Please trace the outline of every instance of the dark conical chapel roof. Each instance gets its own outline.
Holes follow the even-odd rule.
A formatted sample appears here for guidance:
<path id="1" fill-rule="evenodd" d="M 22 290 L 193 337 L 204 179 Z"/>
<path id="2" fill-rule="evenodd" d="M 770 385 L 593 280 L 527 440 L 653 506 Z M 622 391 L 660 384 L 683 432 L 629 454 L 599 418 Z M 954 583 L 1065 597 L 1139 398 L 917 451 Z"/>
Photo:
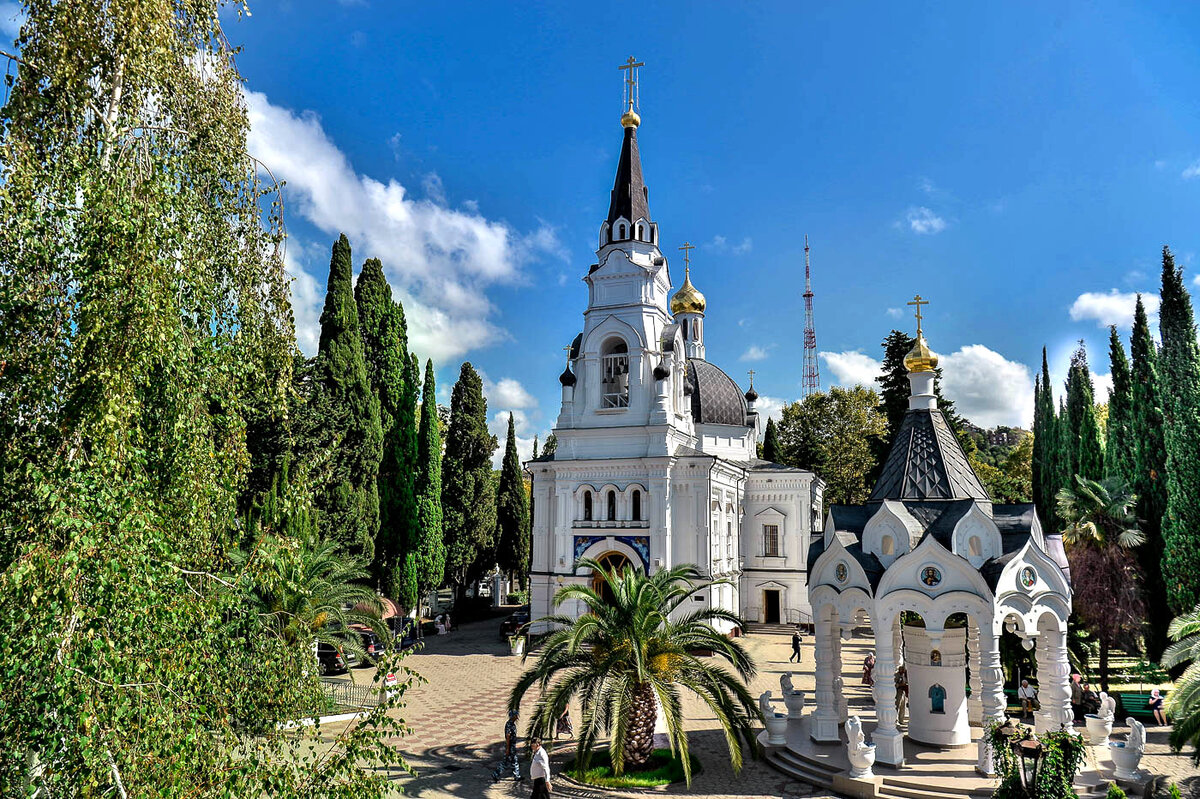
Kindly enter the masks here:
<path id="1" fill-rule="evenodd" d="M 607 220 L 611 226 L 620 217 L 632 222 L 640 218 L 651 219 L 648 207 L 648 192 L 644 185 L 635 125 L 629 125 L 624 128 L 624 137 L 615 180 L 611 196 Z"/>
<path id="2" fill-rule="evenodd" d="M 989 499 L 988 494 L 971 467 L 959 442 L 941 409 L 908 409 L 894 440 L 877 482 L 868 501 L 889 499 L 912 500 Z"/>

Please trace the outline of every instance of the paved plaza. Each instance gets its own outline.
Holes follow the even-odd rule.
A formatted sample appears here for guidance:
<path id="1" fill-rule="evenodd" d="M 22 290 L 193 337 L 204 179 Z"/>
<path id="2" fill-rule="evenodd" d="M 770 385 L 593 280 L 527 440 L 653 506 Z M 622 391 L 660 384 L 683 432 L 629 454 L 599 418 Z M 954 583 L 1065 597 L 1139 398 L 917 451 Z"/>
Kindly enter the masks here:
<path id="1" fill-rule="evenodd" d="M 402 715 L 414 732 L 395 741 L 418 773 L 415 778 L 396 774 L 395 782 L 407 795 L 431 799 L 447 797 L 526 797 L 530 792 L 528 785 L 516 785 L 509 779 L 494 785 L 490 773 L 501 757 L 507 695 L 522 670 L 522 659 L 509 655 L 507 642 L 499 639 L 499 619 L 464 625 L 454 634 L 426 639 L 425 649 L 405 661 L 428 681 L 410 691 Z M 685 712 L 692 750 L 702 760 L 704 772 L 694 777 L 691 787 L 676 786 L 662 793 L 719 799 L 771 797 L 832 797 L 828 792 L 789 778 L 759 761 L 749 761 L 739 776 L 729 768 L 724 741 L 712 716 L 701 703 L 686 699 Z M 806 635 L 801 665 L 789 664 L 790 640 L 786 635 L 760 634 L 743 638 L 760 669 L 750 688 L 754 696 L 770 688 L 780 711 L 779 675 L 792 670 L 796 689 L 805 691 L 811 706 L 814 684 L 811 638 Z M 861 684 L 861 663 L 872 643 L 870 637 L 856 637 L 843 646 L 844 679 L 851 713 L 873 714 L 868 689 Z M 1187 756 L 1169 754 L 1165 730 L 1147 728 L 1147 751 L 1142 768 L 1180 780 L 1199 776 Z M 647 795 L 582 789 L 556 779 L 554 795 L 579 798 Z M 563 739 L 551 754 L 555 775 L 574 747 Z M 336 735 L 341 725 L 326 725 L 322 737 Z M 528 750 L 522 745 L 522 771 L 528 773 Z M 358 670 L 356 679 L 370 681 L 370 671 Z M 571 709 L 578 725 L 578 708 Z M 1128 731 L 1117 727 L 1114 736 Z"/>

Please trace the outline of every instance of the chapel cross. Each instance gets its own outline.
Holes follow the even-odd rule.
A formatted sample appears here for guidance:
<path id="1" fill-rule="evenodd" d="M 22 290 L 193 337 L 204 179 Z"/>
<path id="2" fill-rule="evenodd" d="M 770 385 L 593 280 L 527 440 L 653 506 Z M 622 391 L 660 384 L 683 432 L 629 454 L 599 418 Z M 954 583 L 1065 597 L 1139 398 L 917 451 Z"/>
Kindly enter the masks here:
<path id="1" fill-rule="evenodd" d="M 695 249 L 695 245 L 691 245 L 690 242 L 685 242 L 685 244 L 677 249 L 684 252 L 685 271 L 690 270 L 690 251 Z"/>
<path id="2" fill-rule="evenodd" d="M 750 379 L 750 387 L 753 388 L 753 381 L 756 371 L 752 369 L 747 371 Z"/>
<path id="3" fill-rule="evenodd" d="M 570 365 L 571 355 L 570 355 L 573 348 L 571 345 L 563 346 L 563 350 L 567 353 L 567 366 L 569 369 Z"/>
<path id="4" fill-rule="evenodd" d="M 913 301 L 909 301 L 906 305 L 916 306 L 917 332 L 918 338 L 920 338 L 922 334 L 922 328 L 921 324 L 923 317 L 921 313 L 921 305 L 925 305 L 929 304 L 929 300 L 925 300 L 917 293 Z"/>
<path id="5" fill-rule="evenodd" d="M 636 69 L 644 64 L 644 62 L 636 62 L 634 57 L 630 56 L 625 64 L 619 66 L 619 70 L 627 70 L 627 74 L 624 81 L 626 89 L 626 104 L 631 109 L 635 107 L 635 100 L 637 97 L 637 76 Z"/>

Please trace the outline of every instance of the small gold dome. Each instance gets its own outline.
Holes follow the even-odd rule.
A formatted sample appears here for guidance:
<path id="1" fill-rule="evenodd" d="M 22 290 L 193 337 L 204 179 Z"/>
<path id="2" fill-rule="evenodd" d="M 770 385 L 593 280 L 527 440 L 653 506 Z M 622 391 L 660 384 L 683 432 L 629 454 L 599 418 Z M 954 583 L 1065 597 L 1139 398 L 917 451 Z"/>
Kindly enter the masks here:
<path id="1" fill-rule="evenodd" d="M 634 110 L 631 104 L 625 113 L 621 116 L 621 123 L 624 128 L 637 128 L 640 124 L 641 119 L 639 114 Z"/>
<path id="2" fill-rule="evenodd" d="M 927 342 L 919 331 L 916 343 L 910 352 L 905 356 L 904 363 L 908 372 L 930 372 L 935 370 L 938 364 L 938 358 L 929 348 Z"/>
<path id="3" fill-rule="evenodd" d="M 704 295 L 694 287 L 690 280 L 690 269 L 685 274 L 685 282 L 671 299 L 670 308 L 672 315 L 684 313 L 695 313 L 704 314 L 706 306 L 706 301 Z"/>

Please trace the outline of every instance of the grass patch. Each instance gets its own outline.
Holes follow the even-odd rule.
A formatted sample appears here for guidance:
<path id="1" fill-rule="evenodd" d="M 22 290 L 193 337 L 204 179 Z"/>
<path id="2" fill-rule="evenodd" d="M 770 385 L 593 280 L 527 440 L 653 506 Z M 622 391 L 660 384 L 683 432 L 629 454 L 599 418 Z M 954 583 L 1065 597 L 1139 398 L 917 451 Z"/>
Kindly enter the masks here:
<path id="1" fill-rule="evenodd" d="M 655 749 L 645 768 L 635 771 L 627 769 L 620 777 L 614 774 L 608 750 L 596 752 L 592 757 L 588 768 L 585 772 L 575 768 L 575 760 L 568 761 L 563 772 L 571 779 L 594 786 L 609 788 L 641 788 L 656 787 L 684 781 L 683 761 L 671 754 L 670 749 Z M 700 773 L 702 769 L 700 762 L 696 756 L 689 754 L 692 776 Z"/>

